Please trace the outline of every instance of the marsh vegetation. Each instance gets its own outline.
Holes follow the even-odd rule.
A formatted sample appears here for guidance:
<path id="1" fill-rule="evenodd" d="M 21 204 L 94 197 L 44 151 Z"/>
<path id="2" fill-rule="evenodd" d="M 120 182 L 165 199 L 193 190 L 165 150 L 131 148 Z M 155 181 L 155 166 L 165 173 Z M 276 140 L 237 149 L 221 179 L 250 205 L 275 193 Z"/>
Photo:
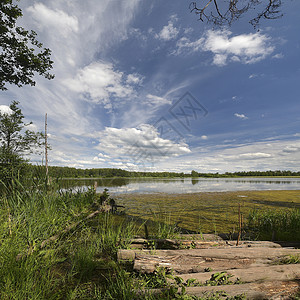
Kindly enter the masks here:
<path id="1" fill-rule="evenodd" d="M 197 233 L 227 233 L 231 235 L 238 232 L 238 211 L 240 206 L 241 212 L 243 216 L 244 228 L 248 227 L 248 231 L 254 234 L 254 238 L 260 238 L 271 239 L 274 230 L 280 235 L 277 237 L 284 240 L 289 239 L 300 240 L 299 232 L 300 224 L 300 195 L 299 191 L 245 191 L 241 192 L 221 192 L 178 194 L 124 194 L 118 195 L 118 202 L 124 205 L 128 214 L 140 217 L 146 219 L 152 219 L 158 216 L 163 220 L 167 220 L 171 224 L 177 224 L 181 227 Z M 263 236 L 262 232 L 267 232 Z M 281 231 L 285 233 L 280 234 Z"/>
<path id="2" fill-rule="evenodd" d="M 116 259 L 117 249 L 129 247 L 131 239 L 135 236 L 145 236 L 144 222 L 152 219 L 148 224 L 149 235 L 154 238 L 164 238 L 173 237 L 180 232 L 180 227 L 199 232 L 228 232 L 237 226 L 237 204 L 242 203 L 242 211 L 246 217 L 249 213 L 249 225 L 258 235 L 276 227 L 277 233 L 282 229 L 285 237 L 300 240 L 295 233 L 295 228 L 299 228 L 299 193 L 295 191 L 226 193 L 215 193 L 175 195 L 126 195 L 126 199 L 117 199 L 117 204 L 125 204 L 131 215 L 114 215 L 110 213 L 99 213 L 93 218 L 85 218 L 94 210 L 100 195 L 90 188 L 87 192 L 67 190 L 62 191 L 55 185 L 50 187 L 45 184 L 45 178 L 39 179 L 35 177 L 25 185 L 15 180 L 12 186 L 1 194 L 0 229 L 0 299 L 141 299 L 141 295 L 137 296 L 134 289 L 145 284 L 150 278 L 138 278 L 124 266 L 119 264 Z M 151 294 L 142 296 L 146 299 L 156 299 Z M 78 224 L 68 231 L 64 230 L 74 223 Z M 278 215 L 284 216 L 279 221 Z M 49 239 L 57 235 L 57 239 Z M 171 299 L 169 294 L 165 299 Z M 43 243 L 47 239 L 50 243 Z M 273 214 L 268 213 L 272 209 Z M 178 293 L 176 297 L 181 297 Z"/>

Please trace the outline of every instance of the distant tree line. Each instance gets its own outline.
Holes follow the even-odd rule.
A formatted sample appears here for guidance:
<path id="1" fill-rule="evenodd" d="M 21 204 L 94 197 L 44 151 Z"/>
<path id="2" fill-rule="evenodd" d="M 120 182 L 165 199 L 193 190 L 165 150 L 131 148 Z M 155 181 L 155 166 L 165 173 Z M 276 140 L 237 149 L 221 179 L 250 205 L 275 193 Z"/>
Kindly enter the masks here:
<path id="1" fill-rule="evenodd" d="M 279 170 L 271 171 L 273 170 L 263 171 L 249 171 L 229 172 L 225 172 L 224 174 L 214 173 L 203 173 L 197 172 L 193 170 L 191 173 L 191 176 L 194 177 L 239 177 L 248 176 L 246 177 L 253 176 L 259 176 L 263 177 L 274 176 L 279 176 L 283 177 L 292 176 L 300 176 L 300 171 L 296 172 L 291 171 L 287 170 Z"/>
<path id="2" fill-rule="evenodd" d="M 121 169 L 115 168 L 100 168 L 84 169 L 69 167 L 49 166 L 49 176 L 53 178 L 101 178 L 124 177 L 155 177 L 159 178 L 174 177 L 181 177 L 190 176 L 190 174 L 179 173 L 173 172 L 143 172 L 129 171 Z M 44 166 L 40 166 L 28 165 L 32 173 L 36 172 L 36 170 L 44 168 Z"/>
<path id="3" fill-rule="evenodd" d="M 300 172 L 286 171 L 277 170 L 275 171 L 251 171 L 231 172 L 227 172 L 223 174 L 215 173 L 205 173 L 199 172 L 192 170 L 191 173 L 165 172 L 145 172 L 129 171 L 121 169 L 115 168 L 100 168 L 84 169 L 69 167 L 49 166 L 49 176 L 53 178 L 103 178 L 122 177 L 126 178 L 131 177 L 142 177 L 165 178 L 171 178 L 178 177 L 182 178 L 187 177 L 208 177 L 212 178 L 231 177 L 256 176 L 268 177 L 269 176 L 300 176 Z M 28 165 L 28 172 L 35 173 L 39 168 L 39 173 L 45 166 L 40 166 Z"/>

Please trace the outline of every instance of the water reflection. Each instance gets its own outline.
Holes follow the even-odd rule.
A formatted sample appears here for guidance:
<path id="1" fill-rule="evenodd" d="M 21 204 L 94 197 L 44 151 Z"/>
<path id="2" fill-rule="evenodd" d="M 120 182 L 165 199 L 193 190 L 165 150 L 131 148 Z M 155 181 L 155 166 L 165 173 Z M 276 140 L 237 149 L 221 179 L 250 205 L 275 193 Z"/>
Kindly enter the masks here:
<path id="1" fill-rule="evenodd" d="M 199 179 L 192 178 L 191 180 L 192 184 L 193 185 L 197 184 L 199 181 Z"/>
<path id="2" fill-rule="evenodd" d="M 185 193 L 202 192 L 225 191 L 254 190 L 300 190 L 300 178 L 247 178 L 243 179 L 239 178 L 176 178 L 169 179 L 163 178 L 102 178 L 100 179 L 67 179 L 63 180 L 62 185 L 63 188 L 81 188 L 85 189 L 90 186 L 93 186 L 95 181 L 97 182 L 97 191 L 101 192 L 105 187 L 109 189 L 111 193 L 157 193 L 161 192 L 166 193 Z"/>

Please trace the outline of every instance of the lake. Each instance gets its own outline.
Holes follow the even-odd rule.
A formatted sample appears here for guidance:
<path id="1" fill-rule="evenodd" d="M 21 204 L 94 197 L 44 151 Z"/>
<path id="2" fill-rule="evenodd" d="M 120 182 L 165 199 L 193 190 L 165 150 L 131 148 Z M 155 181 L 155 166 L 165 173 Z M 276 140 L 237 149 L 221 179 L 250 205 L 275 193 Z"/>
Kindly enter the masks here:
<path id="1" fill-rule="evenodd" d="M 300 178 L 279 178 L 257 177 L 248 177 L 244 178 L 162 178 L 115 178 L 93 179 L 67 179 L 63 180 L 63 188 L 81 188 L 85 189 L 90 186 L 93 186 L 95 181 L 97 181 L 97 192 L 102 192 L 104 188 L 109 188 L 110 194 L 139 193 L 145 194 L 162 193 L 177 194 L 207 192 L 215 192 L 257 190 L 300 190 Z"/>
<path id="2" fill-rule="evenodd" d="M 97 192 L 101 193 L 107 187 L 111 196 L 115 198 L 118 204 L 124 206 L 127 215 L 139 217 L 144 220 L 157 218 L 154 216 L 162 216 L 172 223 L 180 222 L 180 227 L 194 231 L 211 232 L 215 230 L 222 232 L 229 232 L 238 227 L 238 210 L 240 204 L 242 213 L 246 218 L 252 209 L 266 210 L 283 209 L 295 207 L 300 208 L 300 178 L 275 178 L 248 177 L 244 178 L 131 178 L 79 179 L 64 179 L 64 188 L 86 189 L 97 181 Z"/>

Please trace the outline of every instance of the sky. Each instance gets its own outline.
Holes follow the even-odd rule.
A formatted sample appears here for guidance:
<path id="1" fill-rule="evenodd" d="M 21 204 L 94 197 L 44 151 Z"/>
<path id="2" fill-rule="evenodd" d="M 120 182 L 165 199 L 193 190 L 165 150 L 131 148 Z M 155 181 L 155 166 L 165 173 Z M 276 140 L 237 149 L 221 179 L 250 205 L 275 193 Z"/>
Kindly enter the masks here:
<path id="1" fill-rule="evenodd" d="M 45 112 L 48 116 L 48 139 L 52 149 L 49 153 L 49 165 L 82 168 L 118 168 L 135 171 L 214 172 L 218 173 L 253 170 L 286 170 L 299 171 L 300 151 L 300 33 L 300 1 L 286 0 L 282 6 L 283 17 L 276 20 L 262 20 L 258 31 L 249 24 L 250 15 L 245 15 L 231 26 L 216 27 L 202 22 L 189 9 L 190 0 L 159 0 L 57 0 L 45 1 L 23 0 L 18 5 L 23 9 L 23 18 L 19 20 L 19 25 L 37 32 L 39 41 L 52 50 L 54 81 L 36 76 L 36 87 L 7 85 L 8 91 L 0 92 L 0 108 L 3 112 L 14 99 L 18 101 L 27 121 L 33 121 L 32 129 L 43 131 Z M 46 160 L 41 156 L 32 156 L 32 162 L 40 164 Z"/>

